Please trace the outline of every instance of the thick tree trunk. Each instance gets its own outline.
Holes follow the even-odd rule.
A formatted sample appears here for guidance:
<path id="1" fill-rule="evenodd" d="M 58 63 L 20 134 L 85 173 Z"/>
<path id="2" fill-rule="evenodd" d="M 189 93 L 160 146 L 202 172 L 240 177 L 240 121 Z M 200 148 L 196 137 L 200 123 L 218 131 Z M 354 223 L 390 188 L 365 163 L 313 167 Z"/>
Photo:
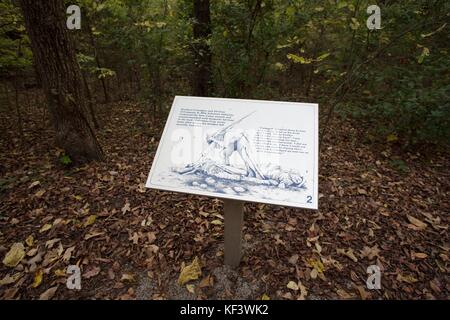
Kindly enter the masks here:
<path id="1" fill-rule="evenodd" d="M 195 68 L 193 90 L 194 96 L 208 96 L 211 92 L 211 69 L 212 57 L 210 48 L 207 41 L 211 34 L 210 0 L 194 0 L 194 14 L 193 33 L 195 42 L 194 43 L 194 60 Z"/>
<path id="2" fill-rule="evenodd" d="M 84 86 L 82 80 L 81 71 L 76 58 L 74 47 L 66 26 L 66 11 L 63 0 L 48 0 L 44 1 L 26 0 L 19 0 L 23 14 L 27 31 L 31 42 L 35 66 L 40 77 L 47 100 L 52 123 L 55 127 L 57 144 L 62 147 L 75 163 L 79 163 L 91 160 L 99 160 L 103 158 L 103 153 L 92 128 L 88 120 L 87 103 L 84 93 Z"/>
<path id="3" fill-rule="evenodd" d="M 88 109 L 91 116 L 92 121 L 94 125 L 95 129 L 99 129 L 99 125 L 95 112 L 93 105 L 93 99 L 92 94 L 86 75 L 84 71 L 82 71 L 82 77 L 84 85 L 86 91 L 86 95 L 88 100 Z"/>

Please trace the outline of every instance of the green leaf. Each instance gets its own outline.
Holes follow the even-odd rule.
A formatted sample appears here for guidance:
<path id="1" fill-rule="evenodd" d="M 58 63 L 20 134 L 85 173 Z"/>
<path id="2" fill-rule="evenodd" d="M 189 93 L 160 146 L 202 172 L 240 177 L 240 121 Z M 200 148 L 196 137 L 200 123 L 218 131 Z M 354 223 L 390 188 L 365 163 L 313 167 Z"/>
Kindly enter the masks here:
<path id="1" fill-rule="evenodd" d="M 347 7 L 347 5 L 348 5 L 346 1 L 339 1 L 338 4 L 338 9 L 341 9 Z"/>
<path id="2" fill-rule="evenodd" d="M 64 155 L 60 157 L 60 162 L 64 165 L 68 165 L 72 163 L 72 162 L 71 158 L 67 155 Z"/>
<path id="3" fill-rule="evenodd" d="M 396 134 L 390 134 L 386 137 L 386 141 L 389 142 L 394 142 L 398 140 L 398 138 Z"/>
<path id="4" fill-rule="evenodd" d="M 359 21 L 355 18 L 351 18 L 351 21 L 350 26 L 352 30 L 356 30 L 359 29 L 360 25 Z"/>
<path id="5" fill-rule="evenodd" d="M 331 53 L 326 53 L 321 55 L 315 59 L 318 63 L 319 62 L 325 59 L 329 56 L 330 56 Z"/>
<path id="6" fill-rule="evenodd" d="M 296 54 L 289 54 L 288 53 L 287 58 L 291 60 L 295 63 L 305 64 L 309 64 L 313 61 L 310 59 L 295 55 Z"/>
<path id="7" fill-rule="evenodd" d="M 427 47 L 423 47 L 421 55 L 419 56 L 417 60 L 419 64 L 422 64 L 426 56 L 429 56 L 430 52 L 430 51 Z"/>

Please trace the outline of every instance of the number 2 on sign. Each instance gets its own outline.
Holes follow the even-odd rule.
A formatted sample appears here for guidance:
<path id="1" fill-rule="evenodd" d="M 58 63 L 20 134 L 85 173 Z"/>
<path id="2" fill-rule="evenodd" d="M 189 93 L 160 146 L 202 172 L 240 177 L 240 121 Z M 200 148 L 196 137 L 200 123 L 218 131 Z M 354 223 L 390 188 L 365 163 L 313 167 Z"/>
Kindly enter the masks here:
<path id="1" fill-rule="evenodd" d="M 312 196 L 307 196 L 307 203 L 312 203 Z"/>

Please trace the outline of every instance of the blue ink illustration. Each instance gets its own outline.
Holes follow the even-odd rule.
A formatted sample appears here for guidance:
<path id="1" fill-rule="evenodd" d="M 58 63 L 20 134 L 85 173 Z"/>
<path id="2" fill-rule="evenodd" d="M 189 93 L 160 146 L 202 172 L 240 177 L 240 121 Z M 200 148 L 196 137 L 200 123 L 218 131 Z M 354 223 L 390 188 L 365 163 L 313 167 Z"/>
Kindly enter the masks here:
<path id="1" fill-rule="evenodd" d="M 180 184 L 201 190 L 212 192 L 236 195 L 247 195 L 256 196 L 267 199 L 282 198 L 293 200 L 293 197 L 297 196 L 299 191 L 307 190 L 305 178 L 295 170 L 283 170 L 282 166 L 267 164 L 263 165 L 257 162 L 254 147 L 251 140 L 244 130 L 239 128 L 239 124 L 252 116 L 256 112 L 252 112 L 212 134 L 207 134 L 205 148 L 197 161 L 180 168 L 172 168 L 172 172 L 161 178 L 164 180 L 179 181 Z"/>

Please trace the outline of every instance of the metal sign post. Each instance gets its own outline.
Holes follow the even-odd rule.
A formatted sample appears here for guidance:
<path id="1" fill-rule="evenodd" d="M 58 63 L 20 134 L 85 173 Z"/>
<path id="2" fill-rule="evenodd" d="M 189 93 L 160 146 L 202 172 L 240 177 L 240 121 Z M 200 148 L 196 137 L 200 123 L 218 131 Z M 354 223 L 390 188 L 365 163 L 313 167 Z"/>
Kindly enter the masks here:
<path id="1" fill-rule="evenodd" d="M 244 202 L 236 200 L 226 199 L 224 202 L 225 235 L 224 251 L 225 259 L 225 264 L 233 267 L 237 267 L 239 265 L 241 257 L 241 248 L 243 221 L 244 217 L 243 206 Z"/>

